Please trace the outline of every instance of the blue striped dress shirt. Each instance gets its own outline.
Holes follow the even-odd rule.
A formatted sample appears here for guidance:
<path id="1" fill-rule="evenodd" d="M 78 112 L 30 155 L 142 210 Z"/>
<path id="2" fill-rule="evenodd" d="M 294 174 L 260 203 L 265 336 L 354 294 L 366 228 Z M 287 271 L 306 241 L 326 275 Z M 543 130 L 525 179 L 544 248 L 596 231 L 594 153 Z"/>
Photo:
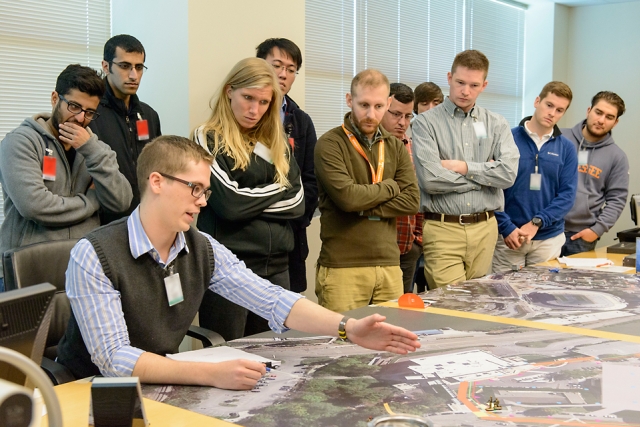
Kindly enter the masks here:
<path id="1" fill-rule="evenodd" d="M 126 323 L 121 307 L 120 296 L 104 273 L 94 248 L 88 240 L 83 239 L 73 248 L 66 276 L 66 292 L 88 351 L 92 356 L 92 360 L 104 376 L 130 376 L 138 359 L 144 350 L 131 346 Z M 243 264 L 236 256 L 206 233 L 200 233 L 210 240 L 215 257 L 215 269 L 211 278 L 209 289 L 267 319 L 272 330 L 279 333 L 287 330 L 284 323 L 292 307 L 302 296 L 274 285 L 256 275 Z M 183 233 L 179 233 L 171 249 L 166 263 L 162 261 L 142 227 L 138 207 L 132 213 L 127 221 L 131 255 L 136 258 L 148 253 L 164 268 L 172 262 L 182 250 L 189 251 Z"/>

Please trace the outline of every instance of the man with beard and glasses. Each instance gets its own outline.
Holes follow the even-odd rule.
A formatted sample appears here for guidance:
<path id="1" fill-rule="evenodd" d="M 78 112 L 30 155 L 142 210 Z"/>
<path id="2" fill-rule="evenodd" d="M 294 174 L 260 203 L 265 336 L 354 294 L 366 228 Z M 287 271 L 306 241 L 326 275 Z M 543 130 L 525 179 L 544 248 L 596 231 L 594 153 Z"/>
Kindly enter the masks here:
<path id="1" fill-rule="evenodd" d="M 627 156 L 614 142 L 611 130 L 617 125 L 619 118 L 625 111 L 625 103 L 617 94 L 607 91 L 601 91 L 592 98 L 591 105 L 587 110 L 587 118 L 572 128 L 562 129 L 562 134 L 573 142 L 578 152 L 578 184 L 576 198 L 572 208 L 565 218 L 565 232 L 566 242 L 562 250 L 562 257 L 594 249 L 599 238 L 612 227 L 620 216 L 627 200 L 629 181 L 629 166 Z"/>
<path id="2" fill-rule="evenodd" d="M 327 132 L 319 139 L 315 149 L 315 170 L 319 188 L 322 244 L 316 272 L 316 293 L 320 304 L 334 311 L 340 312 L 396 298 L 403 294 L 402 273 L 400 267 L 400 253 L 396 240 L 396 217 L 417 214 L 419 201 L 417 181 L 410 157 L 402 141 L 386 131 L 380 124 L 391 103 L 389 82 L 386 76 L 378 71 L 369 69 L 358 73 L 351 82 L 350 93 L 346 94 L 346 103 L 352 110 L 345 115 L 343 124 Z"/>
<path id="3" fill-rule="evenodd" d="M 397 241 L 400 252 L 400 265 L 403 276 L 404 293 L 413 292 L 415 274 L 417 262 L 422 252 L 422 226 L 423 218 L 421 212 L 414 215 L 399 216 L 396 220 L 397 228 Z M 402 83 L 394 83 L 389 86 L 391 103 L 384 115 L 381 122 L 382 127 L 387 130 L 394 136 L 402 141 L 408 153 L 412 158 L 412 145 L 411 138 L 406 133 L 413 116 L 412 111 L 414 100 L 414 92 L 410 87 Z"/>
<path id="4" fill-rule="evenodd" d="M 45 241 L 79 238 L 100 225 L 98 212 L 103 209 L 119 212 L 127 209 L 132 199 L 131 186 L 119 171 L 115 153 L 87 127 L 90 121 L 98 119 L 97 108 L 105 89 L 103 81 L 93 69 L 79 65 L 69 65 L 57 78 L 56 86 L 51 95 L 52 114 L 44 113 L 25 119 L 19 127 L 8 133 L 0 145 L 0 180 L 4 196 L 4 221 L 0 229 L 0 254 L 14 248 Z M 5 288 L 2 280 L 0 288 Z"/>

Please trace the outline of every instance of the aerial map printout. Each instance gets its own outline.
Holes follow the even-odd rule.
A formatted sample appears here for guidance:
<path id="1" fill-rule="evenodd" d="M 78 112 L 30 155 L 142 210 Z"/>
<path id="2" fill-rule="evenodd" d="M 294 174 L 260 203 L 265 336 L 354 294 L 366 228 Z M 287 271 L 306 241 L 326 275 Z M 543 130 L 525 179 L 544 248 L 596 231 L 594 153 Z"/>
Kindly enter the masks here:
<path id="1" fill-rule="evenodd" d="M 371 351 L 330 337 L 299 338 L 247 338 L 229 343 L 233 347 L 279 362 L 251 391 L 231 391 L 200 387 L 144 385 L 143 390 L 145 397 L 248 427 L 293 426 L 366 426 L 371 419 L 384 414 L 404 413 L 422 416 L 436 426 L 640 426 L 640 280 L 637 276 L 576 270 L 551 272 L 546 268 L 535 267 L 508 274 L 496 274 L 425 293 L 420 296 L 432 305 L 426 309 L 410 311 L 389 307 L 376 307 L 376 311 L 390 318 L 400 312 L 419 336 L 422 348 L 406 356 Z"/>

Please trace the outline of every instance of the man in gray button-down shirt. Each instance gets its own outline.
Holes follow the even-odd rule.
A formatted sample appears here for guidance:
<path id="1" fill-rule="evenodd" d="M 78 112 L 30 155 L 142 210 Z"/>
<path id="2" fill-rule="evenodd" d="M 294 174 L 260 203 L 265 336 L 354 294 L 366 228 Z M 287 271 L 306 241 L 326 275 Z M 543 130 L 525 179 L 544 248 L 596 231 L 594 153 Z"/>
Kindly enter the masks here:
<path id="1" fill-rule="evenodd" d="M 431 288 L 482 276 L 490 270 L 493 253 L 498 234 L 494 211 L 503 209 L 503 189 L 511 187 L 517 175 L 519 154 L 506 119 L 475 104 L 478 96 L 486 87 L 489 62 L 485 55 L 475 49 L 460 52 L 455 58 L 448 79 L 450 94 L 442 104 L 418 116 L 412 125 L 415 163 L 421 193 L 421 211 L 425 213 L 423 236 L 423 247 L 425 262 L 425 275 Z"/>

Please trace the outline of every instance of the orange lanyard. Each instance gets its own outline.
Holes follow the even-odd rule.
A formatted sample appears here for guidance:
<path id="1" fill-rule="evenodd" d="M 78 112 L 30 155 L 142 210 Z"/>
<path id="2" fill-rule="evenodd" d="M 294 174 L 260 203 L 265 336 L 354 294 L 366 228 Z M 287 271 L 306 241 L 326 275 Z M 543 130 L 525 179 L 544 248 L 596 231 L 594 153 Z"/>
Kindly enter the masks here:
<path id="1" fill-rule="evenodd" d="M 375 184 L 382 181 L 384 170 L 384 139 L 381 139 L 379 143 L 379 155 L 377 173 L 374 169 L 373 166 L 366 155 L 362 147 L 354 135 L 346 129 L 343 123 L 342 127 L 349 140 L 358 153 L 366 160 L 370 168 L 372 179 L 373 184 Z"/>

